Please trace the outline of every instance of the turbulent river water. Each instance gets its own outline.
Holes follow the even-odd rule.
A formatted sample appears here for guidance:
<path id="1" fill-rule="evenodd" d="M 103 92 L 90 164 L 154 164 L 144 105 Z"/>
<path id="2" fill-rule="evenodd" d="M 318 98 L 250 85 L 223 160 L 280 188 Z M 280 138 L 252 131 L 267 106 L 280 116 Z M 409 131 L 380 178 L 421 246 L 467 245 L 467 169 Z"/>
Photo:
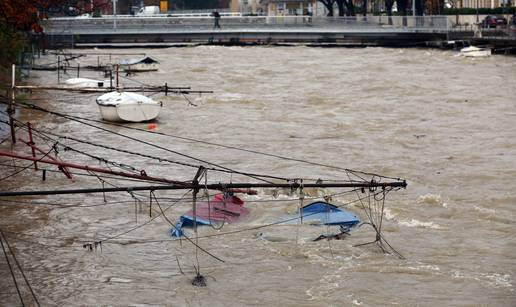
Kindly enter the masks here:
<path id="1" fill-rule="evenodd" d="M 387 194 L 383 236 L 405 259 L 383 253 L 376 245 L 353 246 L 374 239 L 374 231 L 364 225 L 343 240 L 311 242 L 313 238 L 332 229 L 296 224 L 249 229 L 279 220 L 299 207 L 299 199 L 288 191 L 259 190 L 256 196 L 243 196 L 251 213 L 244 221 L 218 229 L 199 227 L 200 237 L 243 230 L 239 232 L 199 239 L 199 245 L 226 262 L 221 262 L 193 248 L 189 241 L 170 240 L 170 224 L 160 216 L 149 223 L 149 192 L 105 194 L 82 194 L 51 196 L 0 198 L 0 225 L 40 302 L 46 306 L 110 305 L 229 306 L 378 306 L 383 305 L 516 306 L 515 280 L 516 268 L 516 58 L 497 55 L 481 59 L 460 58 L 450 51 L 376 48 L 234 47 L 207 47 L 109 50 L 114 53 L 142 52 L 161 61 L 159 71 L 120 78 L 124 85 L 143 83 L 190 87 L 197 90 L 214 90 L 213 94 L 188 96 L 191 104 L 180 96 L 153 95 L 165 105 L 157 122 L 128 125 L 143 130 L 131 130 L 102 123 L 91 124 L 165 147 L 167 152 L 76 121 L 33 110 L 18 108 L 17 119 L 23 122 L 30 120 L 37 131 L 75 138 L 35 139 L 41 148 L 48 151 L 56 140 L 90 156 L 60 147 L 59 158 L 70 162 L 105 166 L 93 157 L 100 157 L 145 171 L 150 175 L 191 181 L 197 169 L 81 143 L 77 139 L 195 165 L 200 164 L 177 152 L 241 171 L 287 177 L 348 179 L 340 170 L 176 138 L 171 135 L 406 179 L 409 187 Z M 16 161 L 3 157 L 1 190 L 47 190 L 142 185 L 134 182 L 76 175 L 72 182 L 47 164 L 46 180 L 42 182 L 42 171 L 33 171 L 28 161 Z M 34 95 L 27 101 L 53 111 L 100 121 L 95 95 L 48 91 Z M 174 205 L 165 213 L 172 223 L 191 207 L 190 193 L 183 202 L 174 202 L 186 192 L 156 192 L 162 209 Z M 20 303 L 3 254 L 0 261 L 0 306 L 14 306 Z M 32 72 L 28 82 L 43 85 L 56 85 L 57 72 Z M 208 182 L 249 182 L 255 179 L 208 171 Z M 190 285 L 198 264 L 209 286 L 201 288 Z M 109 61 L 109 57 L 92 55 L 75 60 L 83 66 Z M 19 142 L 12 148 L 8 138 L 1 149 L 30 154 L 27 146 Z M 30 292 L 16 272 L 23 299 L 30 304 Z M 363 209 L 355 203 L 345 206 L 366 221 Z M 96 72 L 82 71 L 80 76 L 104 79 Z M 97 241 L 105 242 L 92 251 L 82 245 Z M 332 199 L 339 206 L 350 200 L 344 196 Z M 41 58 L 40 63 L 55 62 L 55 55 Z M 17 136 L 26 139 L 26 131 L 20 128 Z M 159 215 L 159 208 L 153 203 L 153 216 Z M 319 189 L 319 195 L 332 192 Z M 74 50 L 91 53 L 99 50 Z"/>

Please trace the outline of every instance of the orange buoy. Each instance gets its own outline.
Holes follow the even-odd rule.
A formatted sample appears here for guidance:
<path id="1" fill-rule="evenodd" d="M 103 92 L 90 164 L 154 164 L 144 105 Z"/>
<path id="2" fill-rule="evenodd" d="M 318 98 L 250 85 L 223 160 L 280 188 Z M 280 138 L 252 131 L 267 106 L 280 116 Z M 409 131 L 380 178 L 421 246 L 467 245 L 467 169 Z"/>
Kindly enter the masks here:
<path id="1" fill-rule="evenodd" d="M 147 130 L 155 130 L 157 128 L 157 124 L 153 123 L 149 123 L 147 128 L 149 129 Z"/>

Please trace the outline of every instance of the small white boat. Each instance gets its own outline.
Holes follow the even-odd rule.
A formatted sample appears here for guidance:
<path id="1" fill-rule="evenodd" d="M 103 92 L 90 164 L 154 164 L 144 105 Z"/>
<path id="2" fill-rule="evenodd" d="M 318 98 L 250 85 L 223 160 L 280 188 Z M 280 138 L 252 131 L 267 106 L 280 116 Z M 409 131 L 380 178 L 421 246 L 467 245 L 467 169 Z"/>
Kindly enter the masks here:
<path id="1" fill-rule="evenodd" d="M 110 80 L 99 80 L 84 78 L 72 78 L 67 80 L 66 79 L 65 84 L 71 87 L 78 88 L 96 88 L 109 87 L 110 85 Z"/>
<path id="2" fill-rule="evenodd" d="M 119 121 L 136 122 L 140 122 L 153 120 L 158 116 L 162 107 L 162 102 L 157 102 L 152 99 L 145 96 L 129 92 L 115 92 L 117 91 L 107 93 L 97 98 L 96 102 L 99 107 L 103 120 L 119 122 Z"/>
<path id="3" fill-rule="evenodd" d="M 473 46 L 469 46 L 471 47 L 462 48 L 459 53 L 463 56 L 468 57 L 487 57 L 491 55 L 491 49 L 489 48 L 481 48 Z"/>
<path id="4" fill-rule="evenodd" d="M 121 68 L 125 70 L 126 71 L 132 72 L 145 71 L 154 71 L 158 70 L 158 66 L 159 62 L 156 60 L 150 57 L 142 57 L 144 58 L 134 59 L 122 60 L 120 63 Z"/>

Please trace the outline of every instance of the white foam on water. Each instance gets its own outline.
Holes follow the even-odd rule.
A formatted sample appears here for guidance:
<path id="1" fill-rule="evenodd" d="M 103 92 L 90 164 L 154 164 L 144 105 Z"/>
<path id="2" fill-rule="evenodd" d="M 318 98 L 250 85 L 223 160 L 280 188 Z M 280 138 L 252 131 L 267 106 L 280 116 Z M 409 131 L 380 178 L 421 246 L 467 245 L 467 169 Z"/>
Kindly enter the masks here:
<path id="1" fill-rule="evenodd" d="M 494 215 L 496 212 L 496 210 L 494 209 L 486 208 L 482 208 L 477 206 L 473 206 L 474 210 L 479 212 L 482 213 L 486 214 L 490 214 Z"/>
<path id="2" fill-rule="evenodd" d="M 439 225 L 435 223 L 430 221 L 428 222 L 424 222 L 414 219 L 409 220 L 411 221 L 402 220 L 398 222 L 401 225 L 408 227 L 417 227 L 435 229 L 441 229 L 443 228 Z"/>
<path id="3" fill-rule="evenodd" d="M 511 275 L 507 274 L 491 273 L 493 274 L 482 274 L 481 276 L 487 279 L 488 279 L 488 284 L 489 284 L 494 287 L 513 288 Z"/>
<path id="4" fill-rule="evenodd" d="M 418 271 L 426 271 L 439 272 L 441 271 L 439 267 L 436 265 L 421 265 L 417 266 L 411 266 L 407 267 L 408 269 Z"/>
<path id="5" fill-rule="evenodd" d="M 486 282 L 490 287 L 499 288 L 511 288 L 511 290 L 514 290 L 512 282 L 512 278 L 510 274 L 490 273 L 466 273 L 458 271 L 454 271 L 452 275 L 453 278 L 472 279 L 481 282 Z"/>
<path id="6" fill-rule="evenodd" d="M 384 211 L 384 215 L 385 219 L 390 220 L 394 219 L 396 216 L 396 214 L 392 213 L 392 212 L 389 208 L 385 208 Z"/>
<path id="7" fill-rule="evenodd" d="M 338 281 L 341 276 L 336 274 L 324 275 L 322 279 L 320 279 L 316 286 L 313 286 L 304 292 L 310 297 L 309 300 L 320 300 L 332 295 L 330 294 L 339 289 L 340 289 L 340 285 Z"/>
<path id="8" fill-rule="evenodd" d="M 418 197 L 418 203 L 422 204 L 433 205 L 440 205 L 444 207 L 447 207 L 447 205 L 442 199 L 441 195 L 434 194 L 428 193 L 429 194 L 422 195 Z"/>

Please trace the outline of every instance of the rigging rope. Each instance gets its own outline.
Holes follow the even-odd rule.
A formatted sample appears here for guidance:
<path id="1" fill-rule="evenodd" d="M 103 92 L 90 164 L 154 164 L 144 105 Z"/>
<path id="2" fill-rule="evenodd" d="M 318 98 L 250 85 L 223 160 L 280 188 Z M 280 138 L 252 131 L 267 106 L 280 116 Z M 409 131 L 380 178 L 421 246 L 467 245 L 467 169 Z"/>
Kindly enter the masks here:
<path id="1" fill-rule="evenodd" d="M 6 244 L 13 259 L 14 259 L 15 263 L 23 278 L 32 295 L 37 306 L 41 306 L 37 298 L 35 293 L 32 288 L 23 270 L 14 253 L 5 235 L 0 228 L 0 236 L 2 237 Z"/>
<path id="2" fill-rule="evenodd" d="M 48 113 L 80 122 L 79 120 L 89 121 L 97 123 L 106 124 L 117 127 L 121 127 L 125 129 L 160 135 L 183 140 L 218 147 L 266 156 L 272 157 L 280 159 L 303 163 L 315 166 L 319 166 L 351 173 L 362 180 L 364 180 L 364 178 L 358 175 L 359 174 L 397 180 L 402 180 L 399 178 L 385 176 L 373 173 L 349 169 L 336 166 L 295 158 L 274 154 L 259 151 L 240 148 L 201 140 L 164 133 L 163 132 L 151 131 L 135 127 L 132 127 L 117 123 L 101 121 L 88 118 L 51 111 L 37 106 L 36 110 Z M 32 108 L 36 107 L 35 105 L 28 103 L 21 104 L 15 103 L 27 108 Z"/>
<path id="3" fill-rule="evenodd" d="M 166 151 L 186 158 L 213 166 L 212 170 L 222 172 L 235 173 L 251 177 L 255 179 L 267 182 L 264 178 L 285 180 L 287 179 L 274 176 L 267 176 L 236 171 L 230 168 L 198 158 L 175 151 L 156 144 L 151 143 L 143 140 L 120 133 L 88 123 L 84 121 L 73 118 L 57 112 L 50 111 L 34 105 L 26 103 L 22 103 L 22 105 L 30 106 L 31 109 L 41 110 L 50 114 L 57 115 L 65 118 L 70 119 L 85 125 L 102 131 L 134 141 L 139 143 Z M 194 166 L 190 164 L 177 162 L 170 162 L 172 163 L 181 164 L 185 166 L 194 167 L 198 169 L 199 165 Z M 68 137 L 62 137 L 69 140 L 74 138 Z M 97 144 L 93 144 L 89 144 L 95 146 L 101 146 Z M 50 133 L 48 133 L 55 136 L 57 135 Z M 154 158 L 159 160 L 159 158 L 153 157 Z M 77 142 L 79 140 L 73 139 Z"/>
<path id="4" fill-rule="evenodd" d="M 63 136 L 55 133 L 32 128 L 34 132 L 35 131 L 44 135 L 48 134 L 62 139 L 69 140 L 93 146 L 115 151 L 138 156 L 155 160 L 162 162 L 166 162 L 183 166 L 194 168 L 198 168 L 200 165 L 189 164 L 191 163 L 180 162 L 168 159 L 131 151 L 117 148 L 111 146 L 103 145 L 88 141 L 78 139 L 73 137 Z M 208 170 L 232 174 L 230 173 L 237 174 L 247 176 L 264 182 L 271 183 L 270 181 L 263 179 L 264 178 L 286 181 L 290 179 L 282 177 L 266 175 L 249 173 L 237 171 L 225 168 L 224 169 L 216 168 L 207 168 Z M 69 146 L 62 144 L 60 145 L 66 148 Z M 211 165 L 217 165 L 212 163 L 211 163 L 207 163 Z M 164 147 L 158 146 L 162 148 Z"/>
<path id="5" fill-rule="evenodd" d="M 2 247 L 5 258 L 12 278 L 18 295 L 22 306 L 25 306 L 19 287 L 10 262 L 8 256 L 3 243 L 4 239 L 0 236 L 0 243 Z"/>

